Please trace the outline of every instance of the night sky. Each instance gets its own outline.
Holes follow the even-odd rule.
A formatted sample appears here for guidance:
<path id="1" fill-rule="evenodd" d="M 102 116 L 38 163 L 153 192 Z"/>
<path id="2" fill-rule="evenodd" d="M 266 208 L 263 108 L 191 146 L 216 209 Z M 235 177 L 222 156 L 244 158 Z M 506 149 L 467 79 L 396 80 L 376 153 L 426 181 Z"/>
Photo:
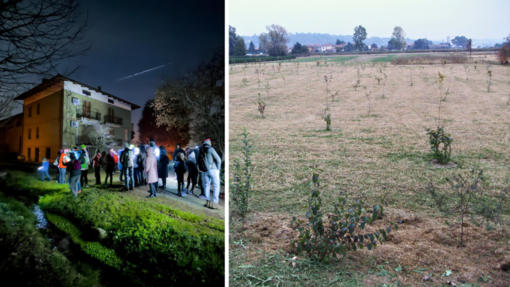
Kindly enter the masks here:
<path id="1" fill-rule="evenodd" d="M 81 9 L 88 14 L 88 29 L 85 36 L 91 47 L 84 57 L 81 67 L 71 78 L 91 86 L 101 86 L 102 90 L 134 103 L 142 107 L 132 113 L 132 121 L 136 132 L 138 122 L 145 102 L 154 97 L 155 91 L 161 84 L 163 78 L 179 77 L 196 68 L 198 64 L 209 60 L 215 52 L 224 47 L 224 1 L 211 0 L 187 1 L 156 1 L 152 0 L 142 1 L 127 0 L 91 1 L 80 2 Z M 164 67 L 141 75 L 118 81 L 118 79 L 168 63 L 173 63 Z"/>

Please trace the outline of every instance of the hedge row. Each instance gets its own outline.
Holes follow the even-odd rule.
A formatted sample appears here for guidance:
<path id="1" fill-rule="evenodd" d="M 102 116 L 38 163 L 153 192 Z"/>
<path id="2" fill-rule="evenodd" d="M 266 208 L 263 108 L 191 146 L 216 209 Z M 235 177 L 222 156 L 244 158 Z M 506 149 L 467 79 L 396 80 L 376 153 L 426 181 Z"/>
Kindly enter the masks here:
<path id="1" fill-rule="evenodd" d="M 254 62 L 276 61 L 294 59 L 297 57 L 294 55 L 290 55 L 288 56 L 271 57 L 267 56 L 251 56 L 243 57 L 237 58 L 239 57 L 233 58 L 229 57 L 229 64 L 249 63 Z"/>
<path id="2" fill-rule="evenodd" d="M 224 279 L 224 221 L 173 209 L 160 204 L 135 200 L 126 196 L 117 195 L 109 192 L 86 189 L 77 199 L 71 198 L 69 191 L 50 194 L 40 197 L 39 204 L 43 210 L 66 218 L 73 222 L 79 222 L 82 228 L 101 228 L 107 231 L 107 237 L 101 240 L 101 245 L 108 249 L 102 249 L 89 244 L 83 245 L 85 252 L 110 266 L 122 267 L 126 270 L 134 270 L 139 278 L 154 285 L 166 285 L 170 284 L 199 285 L 205 283 L 222 284 Z M 69 224 L 56 217 L 50 215 L 51 219 L 59 221 L 71 228 Z M 77 234 L 75 230 L 69 230 L 70 234 Z M 107 251 L 113 249 L 115 253 Z"/>

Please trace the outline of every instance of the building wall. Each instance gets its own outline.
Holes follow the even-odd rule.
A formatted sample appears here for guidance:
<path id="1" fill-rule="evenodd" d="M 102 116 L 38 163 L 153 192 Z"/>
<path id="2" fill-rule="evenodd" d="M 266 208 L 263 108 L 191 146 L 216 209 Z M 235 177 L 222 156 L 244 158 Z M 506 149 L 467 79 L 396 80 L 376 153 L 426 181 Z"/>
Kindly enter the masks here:
<path id="1" fill-rule="evenodd" d="M 23 112 L 23 145 L 22 154 L 25 155 L 27 161 L 34 161 L 41 162 L 42 158 L 47 158 L 46 149 L 50 148 L 50 156 L 48 160 L 52 161 L 57 157 L 60 146 L 62 119 L 62 85 L 55 85 L 26 99 L 25 98 Z M 39 153 L 37 158 L 36 151 L 38 147 Z M 39 104 L 39 115 L 36 111 Z M 37 129 L 39 129 L 39 137 L 37 137 Z M 30 129 L 30 139 L 28 138 Z M 30 148 L 30 157 L 28 151 Z"/>
<path id="2" fill-rule="evenodd" d="M 22 128 L 23 115 L 19 116 L 21 117 L 16 117 L 13 121 L 11 125 L 0 128 L 0 156 L 5 157 L 9 154 L 12 153 L 20 154 L 22 147 L 22 142 L 23 126 Z"/>
<path id="3" fill-rule="evenodd" d="M 110 108 L 114 110 L 114 117 L 118 118 L 122 118 L 122 125 L 114 124 L 111 125 L 116 140 L 118 140 L 119 144 L 111 147 L 115 148 L 120 147 L 125 139 L 126 129 L 128 137 L 127 139 L 129 142 L 132 128 L 131 121 L 131 107 L 121 102 L 93 91 L 88 90 L 91 94 L 90 96 L 83 94 L 83 89 L 74 84 L 66 81 L 64 92 L 64 110 L 66 115 L 63 126 L 63 139 L 62 144 L 63 148 L 69 148 L 73 145 L 77 144 L 81 145 L 83 140 L 78 137 L 78 142 L 76 142 L 76 128 L 71 127 L 71 121 L 79 120 L 78 135 L 80 137 L 86 133 L 91 127 L 87 124 L 93 124 L 96 120 L 87 118 L 83 119 L 75 117 L 80 114 L 83 108 L 84 101 L 90 102 L 90 109 L 92 114 L 99 113 L 100 122 L 104 123 L 105 116 L 108 116 Z M 73 97 L 80 100 L 80 105 L 74 105 L 72 101 Z M 113 100 L 114 104 L 106 102 L 108 99 Z M 67 90 L 68 86 L 71 90 Z"/>

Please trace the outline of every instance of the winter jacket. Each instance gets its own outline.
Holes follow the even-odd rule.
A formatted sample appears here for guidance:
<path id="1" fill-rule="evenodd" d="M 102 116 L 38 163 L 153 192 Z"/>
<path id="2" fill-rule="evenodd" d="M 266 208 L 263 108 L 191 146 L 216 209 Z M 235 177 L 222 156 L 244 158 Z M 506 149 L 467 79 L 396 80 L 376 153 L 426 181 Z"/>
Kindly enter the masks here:
<path id="1" fill-rule="evenodd" d="M 89 159 L 88 151 L 86 150 L 82 150 L 81 152 L 81 156 L 84 157 L 85 160 L 84 163 L 81 164 L 81 170 L 87 170 L 89 166 L 90 162 L 90 157 Z"/>
<path id="2" fill-rule="evenodd" d="M 42 163 L 42 171 L 48 171 L 49 167 L 49 163 L 50 162 L 46 161 Z"/>
<path id="3" fill-rule="evenodd" d="M 124 169 L 125 168 L 132 167 L 134 166 L 133 159 L 133 155 L 134 153 L 129 148 L 125 148 L 121 155 L 121 161 L 120 161 Z M 126 161 L 126 156 L 128 157 L 127 162 Z"/>
<path id="4" fill-rule="evenodd" d="M 64 159 L 69 155 L 65 153 L 63 153 L 59 156 L 58 161 L 58 167 L 61 168 L 66 168 L 65 161 Z"/>
<path id="5" fill-rule="evenodd" d="M 147 154 L 145 149 L 140 149 L 140 153 L 137 156 L 137 162 L 139 169 L 143 169 L 145 166 L 145 162 L 147 158 Z"/>
<path id="6" fill-rule="evenodd" d="M 167 178 L 168 176 L 168 166 L 170 163 L 170 161 L 166 153 L 162 153 L 158 164 L 158 177 L 161 178 Z"/>
<path id="7" fill-rule="evenodd" d="M 138 161 L 138 154 L 134 154 L 133 157 L 133 166 L 135 169 L 138 168 L 137 159 Z"/>
<path id="8" fill-rule="evenodd" d="M 94 169 L 95 168 L 96 168 L 100 167 L 101 155 L 102 154 L 98 153 L 93 157 L 92 161 Z"/>
<path id="9" fill-rule="evenodd" d="M 197 160 L 197 162 L 200 157 L 200 153 L 202 149 L 203 149 L 207 150 L 206 159 L 205 163 L 209 170 L 220 170 L 221 168 L 221 159 L 213 147 L 207 144 L 204 144 L 201 149 L 200 148 L 196 156 Z"/>
<path id="10" fill-rule="evenodd" d="M 115 167 L 115 160 L 113 155 L 111 154 L 113 153 L 107 153 L 104 160 L 105 168 L 107 172 L 113 172 Z"/>
<path id="11" fill-rule="evenodd" d="M 198 171 L 195 154 L 194 150 L 193 152 L 192 150 L 188 156 L 188 161 L 186 162 L 187 168 L 190 174 L 196 174 Z"/>
<path id="12" fill-rule="evenodd" d="M 147 183 L 153 183 L 158 182 L 157 169 L 157 160 L 155 156 L 153 154 L 153 150 L 151 147 L 147 148 L 147 152 L 148 156 L 145 162 L 145 168 L 144 170 L 147 175 Z"/>

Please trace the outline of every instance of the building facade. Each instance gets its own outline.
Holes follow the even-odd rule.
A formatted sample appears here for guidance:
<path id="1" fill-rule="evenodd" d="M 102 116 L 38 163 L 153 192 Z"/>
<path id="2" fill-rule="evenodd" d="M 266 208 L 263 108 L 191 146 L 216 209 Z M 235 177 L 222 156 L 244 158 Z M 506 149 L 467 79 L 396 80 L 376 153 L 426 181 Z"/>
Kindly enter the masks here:
<path id="1" fill-rule="evenodd" d="M 44 158 L 55 160 L 60 149 L 69 149 L 73 145 L 79 145 L 84 144 L 90 147 L 94 145 L 90 135 L 95 130 L 99 131 L 101 126 L 108 123 L 114 140 L 109 143 L 110 147 L 117 149 L 121 147 L 124 141 L 130 141 L 132 128 L 131 119 L 131 112 L 141 107 L 105 92 L 99 87 L 95 88 L 60 75 L 58 75 L 50 79 L 43 79 L 42 83 L 15 98 L 15 100 L 23 100 L 22 142 L 21 155 L 24 155 L 27 161 L 39 162 Z"/>

